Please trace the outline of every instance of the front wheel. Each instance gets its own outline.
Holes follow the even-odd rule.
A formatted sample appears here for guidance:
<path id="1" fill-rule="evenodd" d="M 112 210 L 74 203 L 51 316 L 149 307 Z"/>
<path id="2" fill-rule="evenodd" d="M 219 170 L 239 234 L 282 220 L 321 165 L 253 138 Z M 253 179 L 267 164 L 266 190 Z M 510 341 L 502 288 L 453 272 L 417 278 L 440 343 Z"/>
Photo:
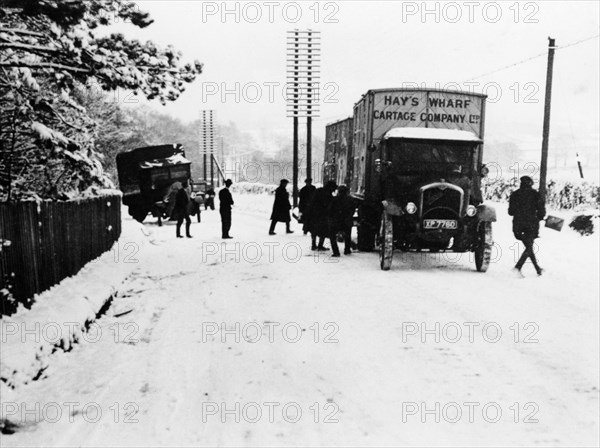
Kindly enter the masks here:
<path id="1" fill-rule="evenodd" d="M 475 249 L 475 261 L 477 272 L 486 272 L 490 264 L 491 254 L 493 244 L 492 233 L 492 226 L 491 222 L 482 222 L 477 232 L 477 245 Z"/>
<path id="2" fill-rule="evenodd" d="M 387 271 L 391 268 L 393 256 L 393 224 L 391 216 L 384 211 L 382 217 L 381 223 L 380 238 L 381 243 L 380 246 L 380 266 L 381 270 Z"/>

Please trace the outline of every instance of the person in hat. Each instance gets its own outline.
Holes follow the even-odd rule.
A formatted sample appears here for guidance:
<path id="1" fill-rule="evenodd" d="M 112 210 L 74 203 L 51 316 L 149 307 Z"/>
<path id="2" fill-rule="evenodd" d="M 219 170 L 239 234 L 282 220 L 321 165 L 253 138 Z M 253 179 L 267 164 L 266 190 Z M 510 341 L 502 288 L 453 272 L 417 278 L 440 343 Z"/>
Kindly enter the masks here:
<path id="1" fill-rule="evenodd" d="M 303 224 L 303 231 L 305 235 L 308 233 L 307 216 L 308 208 L 311 200 L 314 195 L 316 188 L 312 183 L 312 179 L 308 177 L 305 181 L 305 186 L 299 190 L 299 201 L 298 205 L 299 217 L 299 222 Z"/>
<path id="2" fill-rule="evenodd" d="M 520 177 L 520 188 L 513 192 L 509 199 L 509 205 L 508 214 L 513 217 L 513 233 L 518 240 L 522 241 L 525 246 L 525 250 L 520 258 L 514 268 L 520 276 L 523 276 L 521 270 L 527 259 L 530 258 L 535 268 L 538 275 L 542 275 L 542 268 L 539 266 L 533 249 L 534 241 L 539 235 L 539 221 L 543 219 L 546 213 L 545 206 L 538 192 L 533 187 L 533 181 L 531 177 L 527 176 Z"/>
<path id="3" fill-rule="evenodd" d="M 176 231 L 176 238 L 184 238 L 181 234 L 181 227 L 185 219 L 186 223 L 186 234 L 187 238 L 192 238 L 190 232 L 191 222 L 189 210 L 190 200 L 188 189 L 189 184 L 187 179 L 182 182 L 181 188 L 178 191 L 175 198 L 175 203 L 173 213 L 177 218 Z"/>
<path id="4" fill-rule="evenodd" d="M 205 204 L 205 210 L 207 210 L 210 206 L 211 210 L 215 209 L 214 203 L 214 199 L 216 195 L 215 192 L 214 188 L 212 184 L 209 184 L 205 194 L 206 195 Z"/>
<path id="5" fill-rule="evenodd" d="M 287 179 L 282 179 L 279 186 L 275 191 L 275 197 L 271 217 L 271 225 L 269 231 L 269 235 L 275 235 L 275 227 L 278 222 L 284 222 L 286 225 L 286 233 L 290 234 L 294 232 L 290 228 L 290 222 L 291 220 L 290 215 L 291 205 L 289 201 L 289 195 L 286 188 L 289 183 Z"/>
<path id="6" fill-rule="evenodd" d="M 316 190 L 308 208 L 308 228 L 311 234 L 311 241 L 312 239 L 311 249 L 321 251 L 330 250 L 324 244 L 324 239 L 330 236 L 329 228 L 328 215 L 329 206 L 333 198 L 333 194 L 337 188 L 336 182 L 331 180 L 326 182 L 324 186 Z M 318 246 L 317 244 L 318 237 Z"/>
<path id="7" fill-rule="evenodd" d="M 342 232 L 344 240 L 344 255 L 351 255 L 351 234 L 353 225 L 354 215 L 356 207 L 352 199 L 349 195 L 349 187 L 342 185 L 337 188 L 338 193 L 332 200 L 328 210 L 328 221 L 330 236 L 329 234 L 332 250 L 332 256 L 339 257 L 340 253 L 337 241 L 337 234 Z"/>
<path id="8" fill-rule="evenodd" d="M 230 239 L 232 238 L 229 233 L 231 227 L 232 217 L 231 209 L 234 202 L 229 188 L 233 183 L 230 178 L 225 181 L 225 186 L 219 192 L 219 209 L 221 217 L 222 227 L 222 239 Z"/>

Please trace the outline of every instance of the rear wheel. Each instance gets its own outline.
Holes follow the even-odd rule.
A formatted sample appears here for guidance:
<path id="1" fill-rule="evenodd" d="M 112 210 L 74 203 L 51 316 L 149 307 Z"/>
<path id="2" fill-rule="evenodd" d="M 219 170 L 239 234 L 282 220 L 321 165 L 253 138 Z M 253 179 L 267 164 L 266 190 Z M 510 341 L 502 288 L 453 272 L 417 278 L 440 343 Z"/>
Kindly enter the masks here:
<path id="1" fill-rule="evenodd" d="M 478 230 L 477 241 L 477 245 L 475 251 L 475 261 L 477 272 L 486 272 L 490 264 L 491 254 L 493 244 L 492 233 L 492 226 L 491 222 L 482 222 Z"/>
<path id="2" fill-rule="evenodd" d="M 380 235 L 380 268 L 385 271 L 390 270 L 392 264 L 393 254 L 393 224 L 391 216 L 384 212 L 382 215 Z"/>

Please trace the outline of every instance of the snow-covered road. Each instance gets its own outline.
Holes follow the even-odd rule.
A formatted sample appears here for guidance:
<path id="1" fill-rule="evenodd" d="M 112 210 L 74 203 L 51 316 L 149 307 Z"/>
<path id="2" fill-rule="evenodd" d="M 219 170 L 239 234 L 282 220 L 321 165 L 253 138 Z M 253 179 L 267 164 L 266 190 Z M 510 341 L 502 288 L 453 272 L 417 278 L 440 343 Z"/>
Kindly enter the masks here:
<path id="1" fill-rule="evenodd" d="M 477 273 L 468 254 L 397 254 L 391 272 L 379 271 L 377 254 L 356 253 L 338 260 L 309 252 L 309 240 L 298 230 L 292 235 L 267 236 L 267 216 L 241 198 L 233 216 L 232 240 L 221 242 L 218 211 L 202 213 L 202 223 L 191 226 L 194 239 L 174 239 L 174 225 L 145 224 L 153 239 L 127 260 L 137 260 L 136 269 L 86 339 L 68 353 L 56 352 L 42 378 L 15 391 L 12 421 L 19 425 L 13 435 L 2 435 L 2 446 L 383 446 L 592 446 L 598 442 L 599 371 L 598 298 L 598 236 L 581 238 L 568 228 L 559 233 L 543 229 L 539 255 L 546 274 L 538 279 L 530 265 L 525 266 L 526 279 L 515 278 L 511 272 L 516 250 L 505 211 L 495 228 L 496 254 L 488 274 Z M 124 262 L 122 252 L 114 260 Z"/>

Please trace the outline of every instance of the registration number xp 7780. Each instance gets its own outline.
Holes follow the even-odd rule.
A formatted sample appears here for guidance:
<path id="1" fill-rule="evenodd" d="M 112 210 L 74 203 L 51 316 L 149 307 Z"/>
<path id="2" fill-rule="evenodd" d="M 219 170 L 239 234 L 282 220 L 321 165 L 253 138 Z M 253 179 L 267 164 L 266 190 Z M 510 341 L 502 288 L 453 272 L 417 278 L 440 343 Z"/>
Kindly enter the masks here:
<path id="1" fill-rule="evenodd" d="M 458 222 L 455 220 L 447 220 L 439 219 L 441 220 L 431 219 L 425 219 L 423 222 L 423 228 L 427 230 L 436 229 L 458 229 Z"/>

